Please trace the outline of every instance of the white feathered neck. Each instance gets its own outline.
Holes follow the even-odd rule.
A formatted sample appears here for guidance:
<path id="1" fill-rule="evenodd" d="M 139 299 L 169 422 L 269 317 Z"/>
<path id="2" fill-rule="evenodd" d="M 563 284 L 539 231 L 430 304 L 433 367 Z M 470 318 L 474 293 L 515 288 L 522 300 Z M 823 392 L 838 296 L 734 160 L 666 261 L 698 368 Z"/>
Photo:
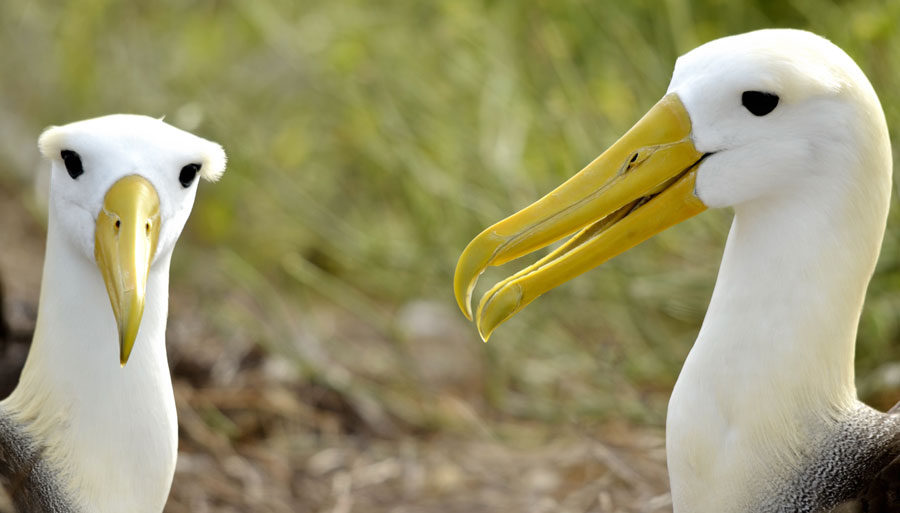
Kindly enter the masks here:
<path id="1" fill-rule="evenodd" d="M 706 318 L 678 379 L 670 401 L 667 420 L 667 453 L 675 513 L 722 513 L 751 511 L 766 491 L 784 485 L 800 471 L 805 456 L 820 449 L 816 444 L 839 429 L 839 423 L 856 415 L 860 407 L 854 383 L 854 355 L 857 327 L 866 291 L 879 253 L 889 207 L 891 160 L 886 124 L 874 94 L 854 106 L 861 110 L 845 131 L 855 139 L 850 146 L 833 148 L 822 163 L 810 158 L 810 172 L 821 179 L 808 181 L 805 186 L 738 205 Z"/>
<path id="2" fill-rule="evenodd" d="M 133 353 L 126 367 L 119 367 L 116 325 L 105 287 L 95 263 L 85 258 L 55 226 L 56 207 L 51 202 L 46 253 L 36 329 L 31 349 L 17 389 L 1 404 L 36 442 L 45 445 L 43 456 L 60 477 L 62 486 L 76 504 L 91 505 L 86 510 L 99 513 L 128 512 L 160 512 L 164 506 L 172 480 L 177 452 L 177 422 L 172 386 L 167 364 L 165 343 L 170 253 L 159 255 L 149 273 L 144 316 Z"/>

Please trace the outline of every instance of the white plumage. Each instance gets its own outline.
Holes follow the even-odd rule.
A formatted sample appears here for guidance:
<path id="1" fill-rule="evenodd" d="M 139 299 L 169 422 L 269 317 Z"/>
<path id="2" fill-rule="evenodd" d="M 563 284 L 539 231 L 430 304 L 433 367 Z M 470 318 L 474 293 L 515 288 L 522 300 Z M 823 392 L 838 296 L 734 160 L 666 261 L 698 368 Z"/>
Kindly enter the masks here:
<path id="1" fill-rule="evenodd" d="M 97 512 L 161 512 L 173 478 L 177 448 L 177 419 L 165 348 L 169 269 L 172 251 L 191 210 L 199 180 L 183 185 L 179 179 L 191 176 L 190 168 L 182 175 L 185 166 L 200 165 L 197 175 L 214 180 L 223 174 L 226 159 L 222 147 L 155 119 L 133 115 L 112 115 L 48 129 L 40 138 L 39 147 L 51 166 L 47 246 L 36 329 L 28 358 L 17 389 L 0 405 L 5 420 L 39 448 L 34 487 L 49 481 L 70 509 Z M 123 366 L 118 361 L 124 328 L 111 307 L 113 293 L 97 255 L 102 219 L 107 214 L 115 225 L 111 240 L 126 236 L 127 215 L 109 211 L 113 187 L 134 174 L 146 181 L 140 194 L 158 194 L 158 217 L 135 220 L 138 238 L 146 236 L 149 258 L 143 314 L 129 360 L 130 347 L 122 355 Z M 64 162 L 63 152 L 76 152 L 83 172 L 73 178 L 72 161 Z M 133 294 L 128 268 L 118 277 L 126 281 L 122 295 Z M 150 243 L 151 230 L 158 230 L 158 238 Z M 13 498 L 22 509 L 23 497 Z"/>
<path id="2" fill-rule="evenodd" d="M 698 170 L 696 194 L 708 207 L 734 207 L 735 217 L 710 305 L 699 336 L 686 361 L 670 400 L 667 422 L 667 449 L 674 504 L 678 512 L 749 511 L 763 495 L 779 493 L 819 440 L 859 414 L 853 367 L 856 330 L 867 286 L 878 258 L 889 206 L 892 164 L 886 123 L 877 96 L 861 71 L 845 53 L 825 40 L 801 31 L 759 31 L 715 41 L 688 53 L 678 61 L 669 90 L 681 96 L 692 118 L 695 145 L 709 155 Z M 733 96 L 745 90 L 774 91 L 782 101 L 768 117 L 746 116 Z"/>
<path id="3" fill-rule="evenodd" d="M 819 512 L 844 504 L 870 511 L 894 511 L 900 488 L 883 470 L 900 460 L 900 417 L 870 409 L 857 400 L 853 366 L 856 329 L 865 294 L 879 252 L 888 213 L 892 165 L 887 126 L 877 95 L 862 72 L 844 52 L 821 37 L 797 30 L 764 30 L 712 41 L 678 59 L 667 94 L 630 132 L 581 172 L 537 203 L 485 230 L 462 252 L 454 284 L 461 309 L 470 316 L 469 299 L 478 275 L 489 265 L 498 265 L 546 245 L 578 229 L 583 231 L 547 257 L 487 291 L 473 316 L 483 337 L 542 293 L 708 207 L 732 207 L 735 216 L 706 318 L 672 393 L 667 420 L 667 454 L 675 513 Z"/>

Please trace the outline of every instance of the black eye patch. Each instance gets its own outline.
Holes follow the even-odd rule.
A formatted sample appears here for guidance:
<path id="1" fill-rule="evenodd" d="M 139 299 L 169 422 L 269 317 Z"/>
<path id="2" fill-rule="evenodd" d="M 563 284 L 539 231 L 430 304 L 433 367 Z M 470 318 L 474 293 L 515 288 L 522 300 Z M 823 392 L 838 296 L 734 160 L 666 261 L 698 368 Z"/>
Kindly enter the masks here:
<path id="1" fill-rule="evenodd" d="M 779 102 L 779 97 L 774 94 L 757 91 L 746 91 L 742 93 L 742 105 L 755 116 L 763 116 L 768 114 L 775 109 Z"/>
<path id="2" fill-rule="evenodd" d="M 84 173 L 82 163 L 80 157 L 76 152 L 69 150 L 62 150 L 60 154 L 69 175 L 74 180 Z"/>
<path id="3" fill-rule="evenodd" d="M 179 181 L 184 188 L 188 187 L 192 184 L 195 179 L 197 174 L 201 170 L 202 165 L 197 163 L 192 163 L 183 167 L 180 172 L 179 177 Z"/>

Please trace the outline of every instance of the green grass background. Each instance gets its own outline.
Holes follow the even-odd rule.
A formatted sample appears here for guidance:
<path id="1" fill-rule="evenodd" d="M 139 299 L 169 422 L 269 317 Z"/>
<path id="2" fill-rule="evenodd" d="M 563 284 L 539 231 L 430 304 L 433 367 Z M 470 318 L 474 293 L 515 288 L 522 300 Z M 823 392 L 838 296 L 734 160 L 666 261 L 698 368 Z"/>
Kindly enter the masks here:
<path id="1" fill-rule="evenodd" d="M 601 1 L 339 0 L 317 1 L 164 1 L 154 2 L 9 0 L 0 3 L 0 180 L 28 197 L 38 160 L 34 142 L 43 127 L 118 111 L 151 114 L 223 144 L 229 155 L 228 170 L 219 184 L 202 184 L 195 211 L 174 259 L 173 288 L 195 299 L 172 315 L 201 316 L 215 337 L 249 339 L 302 373 L 304 379 L 340 390 L 372 413 L 417 430 L 453 429 L 464 418 L 593 423 L 615 418 L 661 426 L 667 397 L 705 312 L 730 219 L 729 212 L 707 212 L 537 300 L 484 345 L 456 309 L 452 295 L 452 272 L 461 249 L 483 228 L 532 202 L 582 167 L 626 130 L 664 93 L 676 56 L 714 38 L 765 27 L 796 27 L 820 33 L 846 50 L 869 76 L 884 104 L 897 152 L 900 129 L 900 1 Z M 900 361 L 900 220 L 896 195 L 885 244 L 860 327 L 857 369 L 863 397 L 882 406 L 898 397 L 888 379 L 889 362 Z M 503 277 L 522 265 L 517 263 L 486 275 L 484 283 Z"/>

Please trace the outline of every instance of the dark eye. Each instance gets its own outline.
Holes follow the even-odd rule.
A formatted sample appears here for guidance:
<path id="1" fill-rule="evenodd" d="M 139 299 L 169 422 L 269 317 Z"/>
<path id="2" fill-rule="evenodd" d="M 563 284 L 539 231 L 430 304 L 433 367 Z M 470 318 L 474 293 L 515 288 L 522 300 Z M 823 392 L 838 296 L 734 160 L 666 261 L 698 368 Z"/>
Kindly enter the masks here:
<path id="1" fill-rule="evenodd" d="M 80 157 L 76 152 L 69 150 L 62 150 L 60 154 L 69 175 L 74 180 L 84 173 L 82 163 Z"/>
<path id="2" fill-rule="evenodd" d="M 197 174 L 201 168 L 201 164 L 192 163 L 183 167 L 180 172 L 179 176 L 179 180 L 182 186 L 185 188 L 189 187 L 193 182 Z"/>
<path id="3" fill-rule="evenodd" d="M 774 110 L 778 104 L 779 98 L 777 95 L 769 93 L 757 91 L 745 91 L 742 95 L 742 105 L 753 114 L 756 116 L 763 116 L 768 114 Z"/>

